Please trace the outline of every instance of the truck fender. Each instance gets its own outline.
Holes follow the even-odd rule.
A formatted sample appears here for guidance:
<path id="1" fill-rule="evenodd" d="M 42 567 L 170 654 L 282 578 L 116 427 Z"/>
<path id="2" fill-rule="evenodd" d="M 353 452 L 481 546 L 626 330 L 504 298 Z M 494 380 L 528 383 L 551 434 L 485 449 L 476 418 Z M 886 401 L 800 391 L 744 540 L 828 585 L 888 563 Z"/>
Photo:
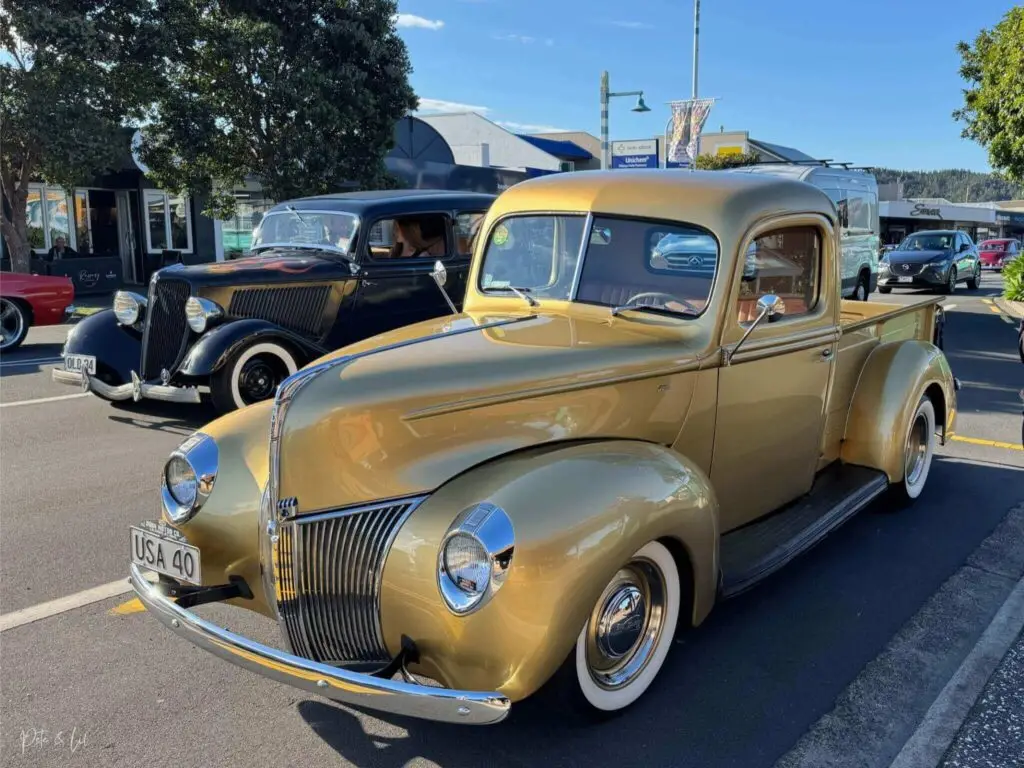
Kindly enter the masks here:
<path id="1" fill-rule="evenodd" d="M 912 417 L 922 396 L 930 397 L 936 412 L 936 426 L 943 444 L 952 436 L 956 413 L 955 385 L 946 356 L 931 342 L 909 339 L 879 345 L 869 355 L 860 374 L 849 412 L 840 456 L 844 462 L 878 469 L 886 473 L 891 483 L 899 482 L 904 476 L 904 446 Z"/>
<path id="2" fill-rule="evenodd" d="M 219 325 L 205 332 L 190 348 L 179 369 L 180 373 L 187 377 L 206 378 L 219 370 L 237 350 L 256 343 L 273 341 L 284 344 L 294 355 L 299 368 L 329 351 L 274 323 L 260 319 L 242 319 Z"/>
<path id="3" fill-rule="evenodd" d="M 140 370 L 141 363 L 142 332 L 138 326 L 124 326 L 118 322 L 112 309 L 105 309 L 84 318 L 70 328 L 63 350 L 63 354 L 77 354 L 94 356 L 96 360 L 96 378 L 111 386 L 120 386 L 131 381 L 131 372 Z"/>
<path id="4" fill-rule="evenodd" d="M 601 440 L 550 444 L 502 456 L 462 473 L 432 494 L 412 514 L 398 532 L 385 562 L 381 587 L 381 619 L 385 642 L 390 652 L 398 652 L 403 634 L 416 642 L 422 672 L 449 685 L 472 690 L 497 690 L 517 701 L 539 689 L 566 659 L 601 592 L 617 571 L 644 545 L 658 539 L 674 554 L 682 588 L 680 622 L 699 624 L 711 609 L 717 592 L 719 523 L 716 498 L 708 478 L 690 460 L 663 446 L 639 441 Z M 440 544 L 457 514 L 484 501 L 496 505 L 507 512 L 514 530 L 514 551 L 506 580 L 493 597 L 474 612 L 459 617 L 449 610 L 438 588 Z"/>

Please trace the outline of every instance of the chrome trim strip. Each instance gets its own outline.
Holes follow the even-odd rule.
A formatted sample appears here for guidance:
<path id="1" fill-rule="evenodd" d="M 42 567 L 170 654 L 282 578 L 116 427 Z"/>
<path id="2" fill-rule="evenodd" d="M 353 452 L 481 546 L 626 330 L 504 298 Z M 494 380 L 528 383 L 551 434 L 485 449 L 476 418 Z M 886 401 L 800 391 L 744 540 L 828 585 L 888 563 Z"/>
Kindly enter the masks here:
<path id="1" fill-rule="evenodd" d="M 500 722 L 509 714 L 511 700 L 497 692 L 480 692 L 445 689 L 373 677 L 314 662 L 258 643 L 211 623 L 180 607 L 166 595 L 167 586 L 147 581 L 138 567 L 132 563 L 130 567 L 130 584 L 145 608 L 170 630 L 197 646 L 231 663 L 271 679 L 338 702 L 394 714 L 450 723 L 483 725 Z"/>
<path id="2" fill-rule="evenodd" d="M 584 225 L 584 229 L 578 254 L 578 258 L 570 291 L 569 300 L 576 302 L 581 280 L 584 260 L 589 243 L 594 221 L 594 215 L 592 211 L 587 213 Z"/>
<path id="3" fill-rule="evenodd" d="M 301 525 L 313 523 L 324 520 L 375 511 L 397 506 L 410 505 L 410 512 L 425 501 L 428 497 L 426 495 L 410 497 L 402 497 L 370 504 L 347 508 L 320 512 L 298 516 L 287 521 L 288 525 Z"/>

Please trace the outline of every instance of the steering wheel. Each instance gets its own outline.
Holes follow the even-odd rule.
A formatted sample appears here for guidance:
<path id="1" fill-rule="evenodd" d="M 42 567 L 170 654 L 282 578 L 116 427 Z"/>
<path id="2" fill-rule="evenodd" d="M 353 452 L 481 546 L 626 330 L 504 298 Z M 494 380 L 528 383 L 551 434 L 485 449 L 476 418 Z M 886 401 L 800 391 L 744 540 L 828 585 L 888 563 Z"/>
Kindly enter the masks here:
<path id="1" fill-rule="evenodd" d="M 634 305 L 638 299 L 650 297 L 650 298 L 668 300 L 661 302 L 662 306 L 666 306 L 668 301 L 681 304 L 696 314 L 700 314 L 701 310 L 686 300 L 667 293 L 661 292 L 653 291 L 640 293 L 632 296 L 626 301 L 625 305 L 628 306 Z"/>

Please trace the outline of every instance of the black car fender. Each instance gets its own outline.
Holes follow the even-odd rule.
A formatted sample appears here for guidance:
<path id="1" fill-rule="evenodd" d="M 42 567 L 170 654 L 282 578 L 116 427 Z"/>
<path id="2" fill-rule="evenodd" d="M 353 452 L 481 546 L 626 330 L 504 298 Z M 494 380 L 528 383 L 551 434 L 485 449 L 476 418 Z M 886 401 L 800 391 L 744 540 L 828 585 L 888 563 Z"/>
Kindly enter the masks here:
<path id="1" fill-rule="evenodd" d="M 131 371 L 138 371 L 140 366 L 142 339 L 141 322 L 134 326 L 124 326 L 118 322 L 112 309 L 105 309 L 82 319 L 72 327 L 68 334 L 62 354 L 90 355 L 96 358 L 96 378 L 111 386 L 120 386 L 131 381 Z"/>
<path id="2" fill-rule="evenodd" d="M 296 355 L 296 363 L 301 367 L 313 359 L 327 353 L 328 350 L 272 322 L 259 319 L 242 319 L 221 324 L 206 332 L 191 346 L 177 372 L 181 375 L 192 378 L 207 378 L 225 365 L 232 355 L 241 349 L 262 341 L 274 341 L 282 343 Z"/>

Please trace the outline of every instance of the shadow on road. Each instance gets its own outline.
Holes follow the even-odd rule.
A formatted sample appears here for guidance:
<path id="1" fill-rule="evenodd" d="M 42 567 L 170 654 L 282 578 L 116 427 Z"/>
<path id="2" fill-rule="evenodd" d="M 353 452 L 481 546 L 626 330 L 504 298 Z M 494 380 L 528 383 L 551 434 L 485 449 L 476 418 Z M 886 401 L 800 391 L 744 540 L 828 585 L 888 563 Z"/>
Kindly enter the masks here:
<path id="1" fill-rule="evenodd" d="M 186 405 L 148 400 L 136 402 L 132 399 L 108 403 L 114 413 L 107 417 L 112 421 L 150 430 L 188 434 L 214 419 L 218 416 L 212 407 L 205 403 L 197 405 Z"/>
<path id="2" fill-rule="evenodd" d="M 597 727 L 569 727 L 562 713 L 515 703 L 507 723 L 478 729 L 388 717 L 386 721 L 407 731 L 404 736 L 371 720 L 361 721 L 349 710 L 313 699 L 298 703 L 297 712 L 327 744 L 354 765 L 399 768 L 419 758 L 438 765 L 635 765 L 642 754 L 644 766 L 771 766 L 821 716 L 831 710 L 840 693 L 949 577 L 1024 495 L 1024 469 L 942 457 L 934 463 L 926 492 L 911 509 L 896 512 L 880 501 L 751 592 L 718 605 L 701 628 L 681 633 L 656 683 L 632 709 Z"/>
<path id="3" fill-rule="evenodd" d="M 12 351 L 4 353 L 0 358 L 0 378 L 5 377 L 37 373 L 41 371 L 43 366 L 52 365 L 59 361 L 63 343 L 35 343 L 23 345 Z"/>
<path id="4" fill-rule="evenodd" d="M 963 386 L 957 397 L 959 410 L 965 412 L 1013 413 L 1017 417 L 1021 411 L 1021 403 L 1018 393 L 1024 383 L 1024 372 L 1017 349 L 1017 334 L 1015 326 L 1008 324 L 998 314 L 986 312 L 956 312 L 947 314 L 945 334 L 945 351 L 953 373 L 961 379 Z"/>

